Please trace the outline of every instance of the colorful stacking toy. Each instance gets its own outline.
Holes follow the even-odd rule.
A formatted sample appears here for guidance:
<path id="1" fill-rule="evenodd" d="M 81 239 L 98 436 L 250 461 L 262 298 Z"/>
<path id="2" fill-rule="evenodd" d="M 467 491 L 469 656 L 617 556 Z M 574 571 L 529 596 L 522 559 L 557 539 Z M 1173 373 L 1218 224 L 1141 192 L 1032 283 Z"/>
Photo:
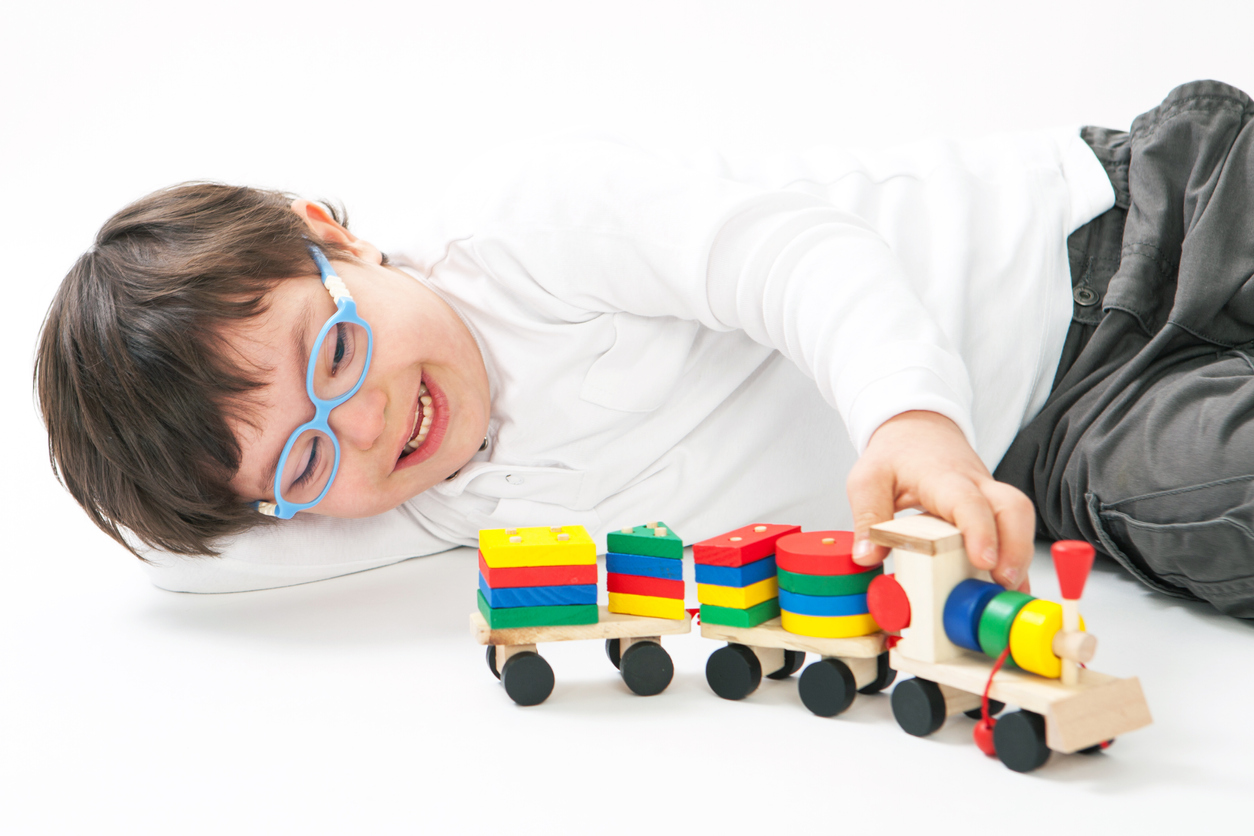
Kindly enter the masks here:
<path id="1" fill-rule="evenodd" d="M 776 543 L 781 625 L 787 631 L 800 635 L 829 638 L 845 638 L 876 633 L 879 627 L 868 611 L 866 592 L 871 580 L 882 572 L 881 567 L 865 568 L 852 561 L 853 532 L 821 531 L 789 534 Z"/>
<path id="2" fill-rule="evenodd" d="M 607 534 L 607 568 L 608 610 L 612 613 L 672 619 L 685 619 L 683 575 L 682 571 L 683 541 L 663 523 L 651 522 L 644 525 L 626 528 Z"/>
<path id="3" fill-rule="evenodd" d="M 491 629 L 589 624 L 598 623 L 596 546 L 583 526 L 566 526 L 516 528 L 480 531 L 478 609 Z"/>
<path id="4" fill-rule="evenodd" d="M 1063 628 L 1063 606 L 1055 602 L 1039 599 L 1025 593 L 1009 590 L 996 583 L 969 578 L 956 585 L 947 598 L 943 613 L 943 625 L 948 639 L 960 647 L 984 654 L 996 660 L 1008 646 L 1010 651 L 1008 660 L 1024 670 L 1051 678 L 1059 678 L 1062 674 L 1062 659 L 1052 650 L 1055 637 Z M 1078 630 L 1084 631 L 1083 619 L 1079 618 Z"/>
<path id="5" fill-rule="evenodd" d="M 779 584 L 777 580 L 776 551 L 777 540 L 800 530 L 799 526 L 754 524 L 697 543 L 693 547 L 701 622 L 744 628 L 757 626 L 780 615 Z"/>

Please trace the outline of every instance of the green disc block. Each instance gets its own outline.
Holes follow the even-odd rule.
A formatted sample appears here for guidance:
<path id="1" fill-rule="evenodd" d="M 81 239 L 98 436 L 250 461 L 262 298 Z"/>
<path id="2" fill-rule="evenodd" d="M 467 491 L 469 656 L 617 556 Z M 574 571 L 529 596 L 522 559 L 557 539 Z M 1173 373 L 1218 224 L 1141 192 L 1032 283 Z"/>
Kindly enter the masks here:
<path id="1" fill-rule="evenodd" d="M 780 588 L 791 593 L 820 596 L 840 596 L 862 594 L 866 592 L 872 579 L 882 573 L 882 566 L 877 566 L 868 571 L 845 575 L 810 575 L 778 570 L 777 575 Z"/>
<path id="2" fill-rule="evenodd" d="M 1029 602 L 1035 599 L 1032 595 L 1016 591 L 1008 590 L 1000 593 L 991 599 L 981 615 L 978 627 L 978 640 L 983 652 L 991 658 L 996 659 L 1008 645 L 1012 623 L 1020 610 Z M 1009 656 L 1006 663 L 1013 662 Z"/>
<path id="3" fill-rule="evenodd" d="M 561 626 L 599 623 L 599 610 L 597 604 L 503 608 L 491 608 L 480 590 L 476 592 L 479 611 L 491 629 L 506 629 L 522 627 Z"/>
<path id="4" fill-rule="evenodd" d="M 772 598 L 746 609 L 731 608 L 702 604 L 700 610 L 700 622 L 745 628 L 754 627 L 780 615 L 780 610 L 778 598 Z"/>
<path id="5" fill-rule="evenodd" d="M 607 551 L 615 553 L 678 559 L 683 558 L 683 541 L 665 523 L 659 522 L 653 528 L 643 525 L 633 527 L 629 533 L 621 530 L 610 532 L 607 536 Z M 665 529 L 666 534 L 660 537 L 655 533 L 658 528 Z"/>

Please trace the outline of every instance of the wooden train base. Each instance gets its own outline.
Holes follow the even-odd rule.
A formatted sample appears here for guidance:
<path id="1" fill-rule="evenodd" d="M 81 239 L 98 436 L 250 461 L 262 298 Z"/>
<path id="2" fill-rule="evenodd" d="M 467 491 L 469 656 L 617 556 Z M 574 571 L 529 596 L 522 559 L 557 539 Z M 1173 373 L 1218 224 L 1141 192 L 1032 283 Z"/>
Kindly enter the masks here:
<path id="1" fill-rule="evenodd" d="M 780 680 L 788 678 L 800 669 L 808 652 L 822 657 L 804 670 L 797 686 L 804 705 L 816 715 L 830 717 L 845 711 L 852 703 L 857 693 L 869 694 L 879 692 L 893 682 L 896 673 L 890 665 L 883 632 L 849 638 L 821 638 L 804 636 L 785 631 L 777 617 L 755 627 L 743 628 L 701 622 L 701 636 L 725 641 L 729 644 L 711 654 L 706 667 L 707 682 L 718 696 L 732 700 L 744 699 L 756 690 L 764 673 L 768 678 Z"/>
<path id="2" fill-rule="evenodd" d="M 691 615 L 680 619 L 654 618 L 613 613 L 601 605 L 597 624 L 491 629 L 479 611 L 470 615 L 471 636 L 480 644 L 487 645 L 487 662 L 490 669 L 501 681 L 507 693 L 518 705 L 528 706 L 540 704 L 551 694 L 555 682 L 553 671 L 537 650 L 537 644 L 546 642 L 603 639 L 611 662 L 619 669 L 625 683 L 636 695 L 651 696 L 660 693 L 670 684 L 674 671 L 672 660 L 660 644 L 661 636 L 685 634 L 691 632 Z"/>

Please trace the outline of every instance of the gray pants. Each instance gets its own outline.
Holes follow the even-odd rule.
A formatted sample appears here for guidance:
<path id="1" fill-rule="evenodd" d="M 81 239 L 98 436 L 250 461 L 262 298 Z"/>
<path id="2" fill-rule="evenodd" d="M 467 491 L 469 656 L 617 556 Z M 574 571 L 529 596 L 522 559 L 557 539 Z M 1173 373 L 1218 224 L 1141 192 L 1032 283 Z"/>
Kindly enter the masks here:
<path id="1" fill-rule="evenodd" d="M 1087 127 L 1083 135 L 1106 166 L 1117 194 L 1116 207 L 1076 231 L 1068 240 L 1076 311 L 1052 393 L 1041 413 L 1018 434 L 995 476 L 1018 487 L 1036 502 L 1041 537 L 1088 540 L 1150 587 L 1170 595 L 1205 600 L 1233 616 L 1254 617 L 1254 124 L 1254 100 L 1231 86 L 1205 80 L 1179 87 L 1157 108 L 1135 119 L 1130 133 Z"/>

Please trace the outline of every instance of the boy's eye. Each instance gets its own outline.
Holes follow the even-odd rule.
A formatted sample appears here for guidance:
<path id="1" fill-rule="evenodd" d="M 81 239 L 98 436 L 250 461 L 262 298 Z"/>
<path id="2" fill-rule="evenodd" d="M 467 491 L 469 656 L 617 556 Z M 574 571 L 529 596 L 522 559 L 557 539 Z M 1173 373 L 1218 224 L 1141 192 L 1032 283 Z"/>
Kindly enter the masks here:
<path id="1" fill-rule="evenodd" d="M 325 399 L 332 399 L 350 390 L 362 375 L 369 344 L 369 336 L 359 324 L 338 322 L 327 332 L 319 349 L 319 360 L 314 382 L 314 394 Z"/>
<path id="2" fill-rule="evenodd" d="M 328 453 L 333 451 L 330 440 L 321 432 L 312 430 L 304 432 L 291 449 L 284 466 L 282 495 L 287 501 L 297 503 L 309 502 L 315 499 L 325 485 L 331 471 Z"/>

